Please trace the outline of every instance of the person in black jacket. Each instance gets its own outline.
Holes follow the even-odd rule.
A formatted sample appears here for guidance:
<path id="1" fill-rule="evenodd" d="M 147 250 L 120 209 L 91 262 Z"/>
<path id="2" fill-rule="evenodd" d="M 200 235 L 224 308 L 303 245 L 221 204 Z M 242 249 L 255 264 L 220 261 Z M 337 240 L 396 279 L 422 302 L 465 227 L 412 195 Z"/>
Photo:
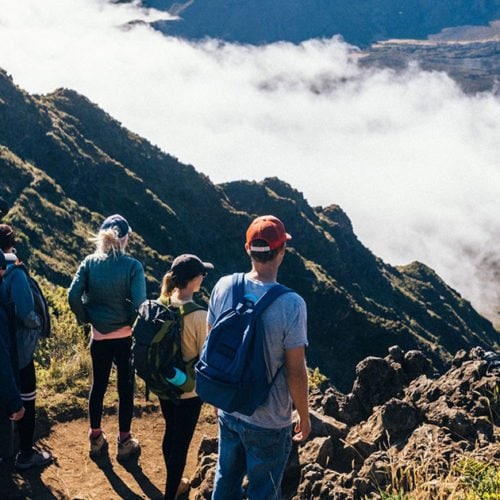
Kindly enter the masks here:
<path id="1" fill-rule="evenodd" d="M 19 435 L 19 451 L 16 457 L 15 468 L 22 470 L 43 466 L 52 462 L 51 452 L 39 450 L 33 447 L 34 442 L 36 418 L 35 404 L 36 400 L 36 374 L 34 360 L 34 355 L 38 342 L 41 330 L 41 319 L 35 311 L 34 299 L 29 282 L 25 273 L 17 269 L 17 259 L 14 246 L 15 242 L 15 234 L 13 228 L 6 224 L 0 224 L 0 249 L 4 258 L 0 266 L 0 304 L 14 303 L 15 309 L 15 332 L 19 388 L 25 411 L 24 418 L 18 422 L 17 428 Z"/>
<path id="2" fill-rule="evenodd" d="M 13 358 L 13 350 L 11 344 L 11 336 L 8 316 L 4 306 L 0 305 L 0 417 L 2 420 L 8 418 L 13 421 L 18 421 L 23 418 L 25 411 L 18 386 L 16 382 L 15 369 L 15 361 Z M 0 269 L 5 269 L 5 258 L 2 252 L 0 252 Z M 0 463 L 3 461 L 0 456 Z"/>

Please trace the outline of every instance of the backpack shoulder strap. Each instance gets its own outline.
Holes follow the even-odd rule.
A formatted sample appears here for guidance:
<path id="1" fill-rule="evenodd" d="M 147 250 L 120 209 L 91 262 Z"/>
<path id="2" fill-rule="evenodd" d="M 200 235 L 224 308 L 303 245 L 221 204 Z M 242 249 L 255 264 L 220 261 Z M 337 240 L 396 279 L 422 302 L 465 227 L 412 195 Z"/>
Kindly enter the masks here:
<path id="1" fill-rule="evenodd" d="M 168 298 L 157 297 L 159 298 L 152 300 L 152 302 L 156 302 L 166 307 L 169 307 L 170 305 L 170 298 L 166 297 Z"/>
<path id="2" fill-rule="evenodd" d="M 255 305 L 254 312 L 256 315 L 260 314 L 276 299 L 280 296 L 285 293 L 292 292 L 290 288 L 280 284 L 276 284 L 271 288 L 259 299 Z"/>
<path id="3" fill-rule="evenodd" d="M 26 265 L 22 262 L 18 260 L 14 265 L 12 270 L 18 270 L 16 269 L 22 270 L 25 274 L 29 276 L 29 271 Z"/>
<path id="4" fill-rule="evenodd" d="M 159 298 L 155 301 L 166 307 L 171 307 L 171 308 L 179 311 L 179 315 L 183 317 L 197 310 L 206 310 L 206 308 L 201 305 L 196 303 L 193 301 L 188 302 L 179 306 L 180 307 L 174 307 L 171 303 L 170 298 L 164 299 Z"/>
<path id="5" fill-rule="evenodd" d="M 187 303 L 180 306 L 179 309 L 180 315 L 184 317 L 185 316 L 195 311 L 200 310 L 206 310 L 206 308 L 196 303 L 191 301 L 192 302 L 187 302 Z"/>
<path id="6" fill-rule="evenodd" d="M 257 302 L 254 309 L 254 313 L 256 317 L 259 317 L 268 306 L 275 300 L 280 296 L 285 293 L 293 292 L 293 290 L 285 286 L 280 284 L 276 284 L 265 293 Z M 272 377 L 270 385 L 274 384 L 274 382 L 281 371 L 285 365 L 284 362 L 276 371 Z M 266 364 L 267 367 L 267 361 Z"/>
<path id="7" fill-rule="evenodd" d="M 22 263 L 15 263 L 12 267 L 10 271 L 10 273 L 13 273 L 19 270 L 20 271 L 22 271 L 26 276 L 28 280 L 30 276 L 27 267 Z"/>
<path id="8" fill-rule="evenodd" d="M 232 275 L 232 288 L 233 304 L 233 308 L 236 308 L 238 304 L 242 303 L 244 298 L 244 273 L 236 273 Z"/>

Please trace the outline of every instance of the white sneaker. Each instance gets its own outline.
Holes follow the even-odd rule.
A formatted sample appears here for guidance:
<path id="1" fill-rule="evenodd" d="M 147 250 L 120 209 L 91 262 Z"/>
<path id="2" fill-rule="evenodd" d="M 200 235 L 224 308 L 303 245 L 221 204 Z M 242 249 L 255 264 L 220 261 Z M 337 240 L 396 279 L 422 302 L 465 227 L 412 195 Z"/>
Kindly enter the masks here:
<path id="1" fill-rule="evenodd" d="M 49 452 L 43 451 L 32 450 L 31 455 L 24 455 L 21 451 L 17 454 L 15 462 L 15 468 L 21 470 L 25 470 L 30 469 L 34 467 L 41 467 L 48 464 L 52 462 L 53 458 Z"/>
<path id="2" fill-rule="evenodd" d="M 141 453 L 141 448 L 138 440 L 130 436 L 122 443 L 118 438 L 118 447 L 117 460 L 126 460 L 133 456 L 137 456 Z"/>
<path id="3" fill-rule="evenodd" d="M 96 438 L 89 437 L 89 456 L 93 458 L 99 457 L 107 451 L 108 445 L 105 433 L 101 432 Z"/>

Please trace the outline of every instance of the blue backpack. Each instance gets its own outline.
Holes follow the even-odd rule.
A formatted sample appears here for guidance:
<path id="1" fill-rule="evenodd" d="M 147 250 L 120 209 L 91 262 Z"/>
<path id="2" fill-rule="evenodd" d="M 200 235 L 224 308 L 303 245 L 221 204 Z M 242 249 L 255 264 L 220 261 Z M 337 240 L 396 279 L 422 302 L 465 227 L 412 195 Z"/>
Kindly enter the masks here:
<path id="1" fill-rule="evenodd" d="M 31 291 L 33 296 L 34 308 L 35 313 L 39 316 L 41 324 L 40 332 L 41 337 L 48 338 L 51 336 L 51 320 L 48 303 L 38 283 L 30 274 L 26 266 L 22 262 L 15 265 L 14 270 L 20 270 L 25 273 Z"/>
<path id="2" fill-rule="evenodd" d="M 233 274 L 232 288 L 233 300 L 232 307 L 224 311 L 217 317 L 205 342 L 200 358 L 195 367 L 196 375 L 196 391 L 202 400 L 228 412 L 237 412 L 247 415 L 252 415 L 258 406 L 262 405 L 267 400 L 270 389 L 281 367 L 269 382 L 267 375 L 268 371 L 264 353 L 264 341 L 265 331 L 260 318 L 263 311 L 279 296 L 292 290 L 278 283 L 271 288 L 254 304 L 244 297 L 244 273 Z"/>

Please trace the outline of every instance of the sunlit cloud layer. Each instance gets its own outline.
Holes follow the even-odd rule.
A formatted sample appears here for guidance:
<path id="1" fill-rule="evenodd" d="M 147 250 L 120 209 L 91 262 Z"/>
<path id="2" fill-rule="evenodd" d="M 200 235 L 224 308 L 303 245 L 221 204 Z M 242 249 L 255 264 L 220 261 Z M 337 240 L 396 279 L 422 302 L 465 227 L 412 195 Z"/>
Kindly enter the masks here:
<path id="1" fill-rule="evenodd" d="M 192 43 L 165 37 L 140 22 L 165 17 L 164 13 L 94 0 L 0 0 L 0 64 L 22 88 L 34 93 L 48 93 L 59 87 L 73 88 L 93 100 L 129 128 L 208 175 L 215 182 L 278 176 L 302 192 L 312 205 L 340 204 L 352 219 L 356 233 L 372 251 L 393 265 L 418 260 L 425 262 L 492 319 L 500 308 L 500 286 L 480 263 L 488 251 L 499 262 L 498 237 L 500 233 L 500 99 L 490 94 L 467 96 L 445 74 L 424 72 L 413 66 L 401 75 L 389 70 L 369 70 L 358 67 L 359 52 L 336 39 L 306 42 L 298 46 L 285 43 L 253 47 L 208 42 Z"/>

